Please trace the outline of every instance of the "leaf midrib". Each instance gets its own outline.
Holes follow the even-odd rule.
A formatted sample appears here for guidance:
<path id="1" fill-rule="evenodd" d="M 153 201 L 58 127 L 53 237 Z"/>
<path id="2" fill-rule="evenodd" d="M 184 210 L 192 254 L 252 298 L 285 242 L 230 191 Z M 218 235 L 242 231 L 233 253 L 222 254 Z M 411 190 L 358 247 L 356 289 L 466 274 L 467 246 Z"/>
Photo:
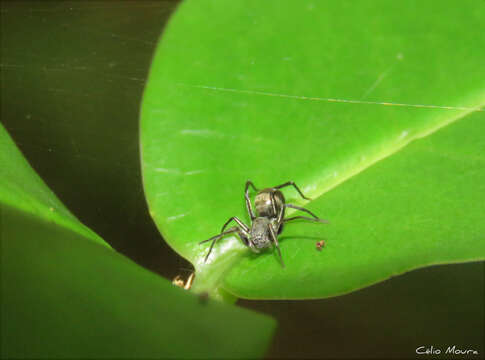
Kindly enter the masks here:
<path id="1" fill-rule="evenodd" d="M 422 130 L 422 131 L 411 136 L 404 142 L 394 142 L 395 147 L 387 147 L 385 150 L 373 157 L 369 157 L 369 160 L 363 163 L 362 166 L 351 168 L 343 175 L 337 176 L 333 181 L 323 185 L 314 187 L 313 190 L 307 191 L 307 192 L 312 200 L 306 200 L 305 203 L 309 203 L 318 199 L 326 193 L 381 161 L 398 153 L 414 141 L 428 137 L 441 129 L 461 120 L 474 113 L 479 111 L 485 104 L 485 100 L 482 99 L 479 104 L 469 108 L 471 110 L 465 110 L 458 115 L 450 118 L 446 118 L 442 121 Z M 297 210 L 289 210 L 288 213 L 291 213 Z M 485 95 L 480 98 L 485 99 Z M 369 154 L 360 154 L 366 156 Z M 321 173 L 320 174 L 320 178 L 322 178 Z"/>

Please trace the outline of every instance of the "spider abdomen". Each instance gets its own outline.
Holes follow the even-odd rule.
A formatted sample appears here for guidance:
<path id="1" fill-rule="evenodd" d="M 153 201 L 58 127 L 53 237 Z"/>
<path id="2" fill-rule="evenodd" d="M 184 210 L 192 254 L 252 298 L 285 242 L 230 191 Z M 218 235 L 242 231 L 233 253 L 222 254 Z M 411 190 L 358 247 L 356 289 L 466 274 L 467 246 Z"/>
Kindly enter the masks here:
<path id="1" fill-rule="evenodd" d="M 284 209 L 285 199 L 281 191 L 273 188 L 267 188 L 259 191 L 255 198 L 255 205 L 257 213 L 261 217 L 265 217 L 272 218 L 277 217 L 282 209 L 284 213 Z"/>

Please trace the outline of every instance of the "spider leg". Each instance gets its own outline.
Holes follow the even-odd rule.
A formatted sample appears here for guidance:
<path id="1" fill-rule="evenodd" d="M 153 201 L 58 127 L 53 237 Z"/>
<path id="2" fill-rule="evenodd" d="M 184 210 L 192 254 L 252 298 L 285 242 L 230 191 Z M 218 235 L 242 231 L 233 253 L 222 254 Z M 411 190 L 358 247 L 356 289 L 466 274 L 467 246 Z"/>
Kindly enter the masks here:
<path id="1" fill-rule="evenodd" d="M 226 231 L 212 237 L 208 239 L 204 240 L 198 243 L 201 244 L 211 241 L 216 240 L 218 240 L 217 239 L 226 235 L 234 232 L 238 229 L 237 227 L 233 227 Z"/>
<path id="2" fill-rule="evenodd" d="M 235 221 L 244 232 L 247 233 L 249 232 L 249 227 L 242 222 L 238 217 L 231 217 L 223 226 L 221 232 L 222 233 L 226 227 L 231 221 Z"/>
<path id="3" fill-rule="evenodd" d="M 251 219 L 252 220 L 256 219 L 254 213 L 249 196 L 249 186 L 250 186 L 257 192 L 258 190 L 250 180 L 249 179 L 246 183 L 245 190 L 245 196 L 246 206 Z"/>
<path id="4" fill-rule="evenodd" d="M 221 233 L 206 240 L 200 242 L 199 244 L 202 244 L 206 242 L 212 241 L 211 245 L 207 254 L 205 257 L 204 262 L 206 262 L 217 240 L 226 235 L 231 233 L 238 232 L 240 229 L 237 227 L 233 227 L 229 229 L 229 230 L 221 232 Z"/>
<path id="5" fill-rule="evenodd" d="M 274 188 L 279 189 L 288 186 L 293 186 L 297 191 L 303 199 L 310 200 L 312 199 L 305 197 L 301 191 L 293 181 L 289 181 L 285 183 L 274 187 Z"/>
<path id="6" fill-rule="evenodd" d="M 274 192 L 271 192 L 270 195 L 271 200 L 271 204 L 273 211 L 273 213 L 276 217 L 278 214 L 276 212 L 276 200 L 274 194 Z"/>
<path id="7" fill-rule="evenodd" d="M 204 260 L 206 262 L 216 242 L 222 237 L 228 234 L 232 233 L 237 232 L 239 237 L 244 244 L 244 245 L 248 246 L 249 229 L 239 218 L 235 217 L 231 217 L 223 226 L 221 232 L 219 234 L 201 242 L 198 244 L 202 244 L 206 242 L 212 241 L 211 245 L 207 254 Z M 238 225 L 233 227 L 226 231 L 224 230 L 231 221 L 235 221 Z"/>
<path id="8" fill-rule="evenodd" d="M 270 224 L 268 224 L 269 231 L 271 235 L 272 240 L 278 252 L 282 266 L 285 267 L 284 261 L 283 261 L 277 238 L 277 235 L 276 235 L 272 225 Z"/>
<path id="9" fill-rule="evenodd" d="M 328 223 L 328 221 L 324 219 L 306 217 L 304 216 L 294 216 L 296 217 L 287 218 L 282 221 L 285 223 L 286 223 L 293 220 L 301 219 L 310 221 L 315 222 L 324 223 Z"/>
<path id="10" fill-rule="evenodd" d="M 276 201 L 274 193 L 275 192 L 271 192 L 271 199 L 273 207 L 273 210 L 276 215 L 277 227 L 278 225 L 277 233 L 280 233 L 280 229 L 283 222 L 284 212 L 284 206 L 282 206 L 278 214 L 276 214 L 276 205 L 275 207 Z"/>
<path id="11" fill-rule="evenodd" d="M 298 210 L 303 211 L 311 215 L 315 219 L 311 219 L 311 221 L 316 221 L 324 223 L 326 223 L 329 221 L 322 219 L 318 218 L 316 215 L 309 210 L 301 207 L 290 204 L 285 204 L 285 207 L 292 208 Z M 285 221 L 287 220 L 286 218 Z"/>

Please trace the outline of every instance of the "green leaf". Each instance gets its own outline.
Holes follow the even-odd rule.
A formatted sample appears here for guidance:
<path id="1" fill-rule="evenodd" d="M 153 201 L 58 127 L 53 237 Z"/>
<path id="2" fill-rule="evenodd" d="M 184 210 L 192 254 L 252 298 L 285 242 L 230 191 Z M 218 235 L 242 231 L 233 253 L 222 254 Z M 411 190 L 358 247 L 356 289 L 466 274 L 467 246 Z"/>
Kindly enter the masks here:
<path id="1" fill-rule="evenodd" d="M 0 179 L 2 179 L 0 185 L 0 204 L 10 206 L 44 220 L 50 222 L 55 226 L 64 227 L 80 235 L 85 238 L 96 242 L 110 248 L 112 248 L 96 234 L 77 220 L 65 207 L 32 168 L 15 145 L 3 126 L 0 123 Z"/>
<path id="2" fill-rule="evenodd" d="M 142 108 L 141 137 L 144 184 L 151 213 L 168 244 L 194 264 L 199 274 L 195 289 L 225 290 L 237 296 L 251 298 L 319 298 L 346 293 L 412 269 L 433 264 L 485 259 L 485 226 L 481 218 L 485 210 L 484 123 L 485 83 L 485 39 L 475 36 L 481 26 L 485 4 L 474 1 L 444 1 L 438 8 L 431 2 L 355 1 L 351 2 L 277 1 L 213 1 L 186 1 L 171 20 L 154 58 Z M 249 178 L 261 189 L 294 180 L 313 201 L 305 204 L 291 188 L 284 191 L 288 202 L 305 206 L 331 223 L 327 225 L 300 223 L 288 224 L 280 237 L 286 268 L 282 268 L 275 251 L 254 255 L 234 237 L 227 236 L 217 244 L 206 265 L 203 260 L 208 248 L 197 243 L 218 233 L 225 220 L 235 215 L 248 222 L 243 196 L 244 183 Z M 328 245 L 321 253 L 314 246 L 322 238 Z"/>
<path id="3" fill-rule="evenodd" d="M 37 358 L 41 357 L 110 358 L 254 358 L 263 356 L 275 326 L 274 320 L 246 310 L 209 300 L 204 300 L 172 285 L 168 281 L 137 265 L 118 253 L 99 244 L 100 239 L 91 237 L 93 233 L 85 228 L 70 214 L 41 181 L 15 147 L 3 128 L 0 125 L 2 163 L 5 167 L 2 171 L 0 213 L 2 258 L 1 267 L 1 308 L 2 358 Z M 44 215 L 46 201 L 68 220 Z M 226 341 L 229 338 L 238 338 L 238 346 Z M 4 201 L 8 189 L 10 202 Z"/>
<path id="4" fill-rule="evenodd" d="M 93 230 L 115 249 L 128 256 L 138 263 L 166 277 L 173 277 L 177 266 L 189 267 L 162 240 L 148 213 L 142 185 L 139 150 L 138 117 L 143 90 L 156 42 L 169 15 L 178 3 L 171 1 L 162 1 L 151 3 L 129 2 L 121 6 L 116 2 L 97 3 L 92 1 L 83 2 L 75 1 L 49 2 L 26 1 L 1 3 L 2 24 L 0 50 L 2 57 L 0 89 L 2 102 L 0 120 L 37 172 L 62 201 L 82 222 Z M 26 43 L 30 44 L 28 52 L 24 51 Z"/>

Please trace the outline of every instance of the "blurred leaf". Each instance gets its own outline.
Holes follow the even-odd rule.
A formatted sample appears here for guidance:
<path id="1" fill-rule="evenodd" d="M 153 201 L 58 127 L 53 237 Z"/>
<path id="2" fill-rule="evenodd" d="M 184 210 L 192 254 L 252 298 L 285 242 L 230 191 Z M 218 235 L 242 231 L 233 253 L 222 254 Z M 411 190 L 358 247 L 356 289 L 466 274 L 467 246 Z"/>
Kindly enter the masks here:
<path id="1" fill-rule="evenodd" d="M 2 296 L 1 309 L 2 357 L 29 358 L 47 357 L 112 358 L 251 358 L 263 356 L 275 326 L 273 319 L 249 311 L 208 300 L 204 300 L 175 287 L 166 280 L 139 266 L 123 256 L 86 238 L 102 242 L 77 221 L 62 205 L 32 170 L 15 147 L 5 130 L 1 127 L 0 153 L 2 158 L 0 218 L 1 230 L 0 236 L 2 251 L 1 287 Z M 229 339 L 238 339 L 236 347 Z M 48 206 L 57 210 L 52 212 Z"/>
<path id="2" fill-rule="evenodd" d="M 2 39 L 0 49 L 2 56 L 0 90 L 2 104 L 0 114 L 1 121 L 33 168 L 58 197 L 80 221 L 94 231 L 115 249 L 147 268 L 168 278 L 172 278 L 179 267 L 190 267 L 162 239 L 148 212 L 142 186 L 138 133 L 140 104 L 153 52 L 162 29 L 177 1 L 149 1 L 123 2 L 107 0 L 97 1 L 24 1 L 1 2 Z M 30 44 L 27 51 L 24 44 Z"/>
<path id="3" fill-rule="evenodd" d="M 93 240 L 97 243 L 110 247 L 107 243 L 102 240 L 99 236 L 78 221 L 63 205 L 52 191 L 47 187 L 43 181 L 35 172 L 17 148 L 1 123 L 0 125 L 0 204 L 10 206 L 51 223 L 53 227 L 60 226 L 69 229 L 87 239 Z"/>
<path id="4" fill-rule="evenodd" d="M 409 270 L 432 264 L 485 259 L 485 226 L 482 219 L 485 208 L 484 123 L 485 83 L 485 38 L 475 36 L 483 24 L 484 3 L 469 1 L 421 2 L 355 1 L 351 2 L 279 1 L 212 1 L 185 1 L 171 21 L 156 52 L 142 107 L 141 140 L 144 183 L 151 214 L 167 242 L 196 266 L 198 273 L 197 289 L 209 289 L 215 293 L 222 288 L 238 296 L 250 298 L 315 298 L 342 294 Z M 261 188 L 293 180 L 314 200 L 306 205 L 319 216 L 330 220 L 329 225 L 299 223 L 286 226 L 279 239 L 287 268 L 282 268 L 274 251 L 255 256 L 233 236 L 220 240 L 206 265 L 203 260 L 208 248 L 197 243 L 218 233 L 223 223 L 233 215 L 248 221 L 243 198 L 243 186 L 248 178 Z M 292 189 L 286 189 L 288 203 L 304 204 Z M 320 253 L 315 248 L 315 242 L 324 238 L 328 246 Z"/>

